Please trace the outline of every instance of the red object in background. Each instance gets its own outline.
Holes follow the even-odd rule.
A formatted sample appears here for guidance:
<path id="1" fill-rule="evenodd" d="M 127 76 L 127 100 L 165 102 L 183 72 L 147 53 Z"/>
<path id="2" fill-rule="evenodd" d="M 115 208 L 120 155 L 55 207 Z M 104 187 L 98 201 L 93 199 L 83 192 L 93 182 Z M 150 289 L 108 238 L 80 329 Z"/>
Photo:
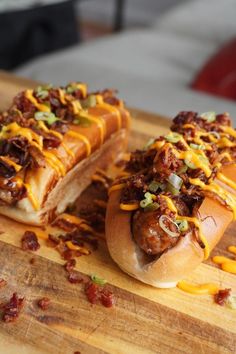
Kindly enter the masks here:
<path id="1" fill-rule="evenodd" d="M 192 88 L 197 90 L 206 92 L 211 94 L 228 98 L 236 100 L 236 39 L 229 42 L 222 48 L 207 62 L 194 80 L 191 85 Z"/>

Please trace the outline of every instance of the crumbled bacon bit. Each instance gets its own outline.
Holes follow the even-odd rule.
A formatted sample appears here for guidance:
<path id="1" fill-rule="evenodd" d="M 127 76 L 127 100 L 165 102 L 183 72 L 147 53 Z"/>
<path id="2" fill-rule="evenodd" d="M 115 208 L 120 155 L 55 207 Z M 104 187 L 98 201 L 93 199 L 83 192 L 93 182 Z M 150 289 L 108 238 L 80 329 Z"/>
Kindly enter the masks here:
<path id="1" fill-rule="evenodd" d="M 79 351 L 75 351 L 74 354 L 81 354 L 81 352 Z"/>
<path id="2" fill-rule="evenodd" d="M 36 260 L 35 258 L 31 258 L 29 262 L 31 265 L 34 265 Z"/>
<path id="3" fill-rule="evenodd" d="M 76 266 L 76 261 L 75 259 L 71 259 L 67 261 L 64 266 L 67 272 L 69 272 L 69 273 L 73 271 L 75 266 Z"/>
<path id="4" fill-rule="evenodd" d="M 112 307 L 115 303 L 115 299 L 114 294 L 110 291 L 106 289 L 103 289 L 100 294 L 100 300 L 103 306 L 108 307 Z"/>
<path id="5" fill-rule="evenodd" d="M 74 271 L 71 271 L 70 273 L 69 271 L 68 277 L 68 281 L 73 284 L 85 282 L 84 281 L 83 277 L 82 277 L 79 275 L 80 274 Z"/>
<path id="6" fill-rule="evenodd" d="M 4 288 L 2 287 L 6 286 L 7 282 L 5 279 L 1 278 L 0 279 L 0 288 Z"/>
<path id="7" fill-rule="evenodd" d="M 12 322 L 16 320 L 19 316 L 20 311 L 22 308 L 24 304 L 24 297 L 20 298 L 20 296 L 19 298 L 16 292 L 14 292 L 8 303 L 6 303 L 3 307 L 3 313 L 2 320 L 5 322 Z"/>
<path id="8" fill-rule="evenodd" d="M 229 298 L 231 291 L 230 287 L 229 289 L 223 289 L 219 290 L 219 292 L 218 293 L 214 295 L 214 299 L 217 304 L 221 306 L 224 306 L 226 302 L 226 300 Z"/>
<path id="9" fill-rule="evenodd" d="M 21 240 L 22 245 L 22 249 L 25 250 L 36 251 L 40 248 L 40 244 L 39 243 L 36 235 L 35 232 L 31 231 L 26 231 L 23 236 Z"/>
<path id="10" fill-rule="evenodd" d="M 98 285 L 91 282 L 85 286 L 85 293 L 89 302 L 93 304 L 94 304 L 98 301 L 99 297 L 99 287 Z"/>
<path id="11" fill-rule="evenodd" d="M 38 307 L 39 307 L 43 310 L 47 310 L 49 308 L 50 304 L 50 302 L 51 302 L 49 298 L 45 297 L 41 298 L 38 302 Z"/>
<path id="12" fill-rule="evenodd" d="M 93 304 L 97 303 L 98 301 L 101 302 L 102 305 L 106 307 L 112 307 L 115 303 L 115 298 L 113 293 L 109 290 L 105 288 L 93 283 L 94 282 L 90 282 L 86 284 L 84 290 L 86 295 L 89 302 Z"/>

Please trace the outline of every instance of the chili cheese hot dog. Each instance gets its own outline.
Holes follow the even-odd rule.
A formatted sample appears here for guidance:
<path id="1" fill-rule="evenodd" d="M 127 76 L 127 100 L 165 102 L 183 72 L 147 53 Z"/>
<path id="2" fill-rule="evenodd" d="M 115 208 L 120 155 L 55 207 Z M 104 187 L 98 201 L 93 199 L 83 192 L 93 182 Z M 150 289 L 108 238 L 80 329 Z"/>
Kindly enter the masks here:
<path id="1" fill-rule="evenodd" d="M 106 237 L 109 251 L 113 259 L 124 271 L 140 280 L 153 286 L 166 288 L 175 286 L 178 282 L 199 265 L 203 260 L 208 258 L 211 251 L 223 235 L 227 227 L 236 216 L 236 132 L 231 126 L 230 118 L 228 114 L 217 115 L 212 112 L 205 113 L 200 115 L 192 112 L 181 112 L 174 120 L 170 131 L 167 135 L 151 141 L 145 149 L 133 152 L 126 166 L 126 172 L 130 174 L 125 178 L 117 180 L 111 188 L 106 219 Z"/>
<path id="2" fill-rule="evenodd" d="M 123 102 L 114 96 L 114 92 L 109 90 L 88 94 L 86 85 L 82 83 L 72 83 L 64 87 L 53 87 L 49 86 L 39 87 L 34 90 L 27 90 L 18 94 L 14 99 L 12 105 L 7 111 L 0 114 L 0 122 L 1 126 L 0 139 L 0 213 L 22 222 L 38 225 L 45 224 L 56 215 L 64 211 L 68 204 L 73 202 L 90 182 L 92 176 L 97 168 L 104 168 L 116 158 L 126 147 L 127 130 L 129 121 L 129 113 L 124 107 Z"/>

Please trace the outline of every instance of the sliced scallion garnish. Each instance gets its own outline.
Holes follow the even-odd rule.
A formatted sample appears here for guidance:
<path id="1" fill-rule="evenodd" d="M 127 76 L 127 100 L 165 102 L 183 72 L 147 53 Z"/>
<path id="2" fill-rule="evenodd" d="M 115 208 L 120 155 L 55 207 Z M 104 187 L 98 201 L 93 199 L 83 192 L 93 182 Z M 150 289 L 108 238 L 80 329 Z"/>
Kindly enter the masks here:
<path id="1" fill-rule="evenodd" d="M 175 132 L 172 132 L 167 135 L 165 137 L 166 140 L 171 143 L 176 143 L 180 141 L 182 137 L 181 135 Z"/>
<path id="2" fill-rule="evenodd" d="M 44 121 L 49 125 L 51 125 L 57 121 L 60 120 L 58 117 L 57 118 L 53 112 L 43 112 L 39 111 L 37 112 L 36 112 L 34 116 L 36 120 L 40 121 Z"/>
<path id="3" fill-rule="evenodd" d="M 188 230 L 189 224 L 188 226 L 188 221 L 186 220 L 177 220 L 176 222 L 178 226 L 179 230 L 179 231 L 184 232 Z"/>
<path id="4" fill-rule="evenodd" d="M 205 120 L 209 123 L 214 122 L 216 119 L 216 113 L 212 111 L 208 112 L 205 112 L 200 114 L 200 117 Z"/>
<path id="5" fill-rule="evenodd" d="M 172 173 L 171 173 L 168 178 L 168 182 L 175 188 L 178 190 L 181 188 L 183 182 L 182 178 L 177 175 L 178 174 Z"/>
<path id="6" fill-rule="evenodd" d="M 205 148 L 205 146 L 204 145 L 200 145 L 192 143 L 191 142 L 189 146 L 191 146 L 189 147 L 195 150 L 204 150 Z"/>
<path id="7" fill-rule="evenodd" d="M 93 283 L 100 285 L 104 285 L 108 282 L 104 279 L 102 278 L 99 278 L 99 277 L 95 275 L 91 275 L 91 279 Z"/>

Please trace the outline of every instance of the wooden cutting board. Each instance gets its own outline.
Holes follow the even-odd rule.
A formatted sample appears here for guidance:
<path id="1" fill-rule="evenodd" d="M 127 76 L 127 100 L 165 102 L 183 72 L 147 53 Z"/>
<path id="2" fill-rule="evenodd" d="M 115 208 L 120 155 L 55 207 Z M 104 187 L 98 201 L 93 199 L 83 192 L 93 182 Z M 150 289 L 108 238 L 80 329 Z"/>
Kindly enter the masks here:
<path id="1" fill-rule="evenodd" d="M 236 312 L 215 304 L 211 296 L 203 296 L 187 294 L 177 289 L 156 289 L 138 282 L 122 272 L 110 258 L 105 243 L 101 242 L 98 250 L 90 255 L 78 258 L 77 271 L 86 274 L 95 274 L 107 280 L 117 299 L 117 305 L 111 309 L 96 305 L 91 305 L 86 299 L 80 284 L 70 284 L 62 267 L 63 261 L 55 250 L 46 246 L 44 240 L 40 239 L 41 249 L 32 255 L 35 259 L 34 265 L 30 264 L 32 253 L 20 250 L 20 240 L 26 227 L 1 216 L 0 218 L 0 255 L 0 276 L 8 280 L 8 285 L 0 290 L 0 303 L 5 302 L 14 291 L 26 297 L 26 305 L 17 322 L 12 324 L 0 322 L 0 353 L 28 354 L 45 353 L 72 354 L 76 351 L 83 353 L 123 353 L 128 354 L 141 353 L 236 353 Z M 158 115 L 133 110 L 133 126 L 130 139 L 130 148 L 142 146 L 150 136 L 162 134 L 168 130 L 169 121 Z M 195 283 L 215 282 L 223 288 L 228 287 L 236 291 L 236 276 L 222 271 L 209 260 L 205 263 L 200 265 L 188 280 Z M 22 88 L 31 87 L 36 83 L 14 77 L 1 71 L 0 76 L 0 109 L 6 108 L 13 96 Z M 231 225 L 213 254 L 226 254 L 227 245 L 236 244 L 236 236 L 235 225 Z M 47 311 L 43 311 L 37 307 L 36 301 L 45 295 L 51 299 L 51 305 Z"/>

